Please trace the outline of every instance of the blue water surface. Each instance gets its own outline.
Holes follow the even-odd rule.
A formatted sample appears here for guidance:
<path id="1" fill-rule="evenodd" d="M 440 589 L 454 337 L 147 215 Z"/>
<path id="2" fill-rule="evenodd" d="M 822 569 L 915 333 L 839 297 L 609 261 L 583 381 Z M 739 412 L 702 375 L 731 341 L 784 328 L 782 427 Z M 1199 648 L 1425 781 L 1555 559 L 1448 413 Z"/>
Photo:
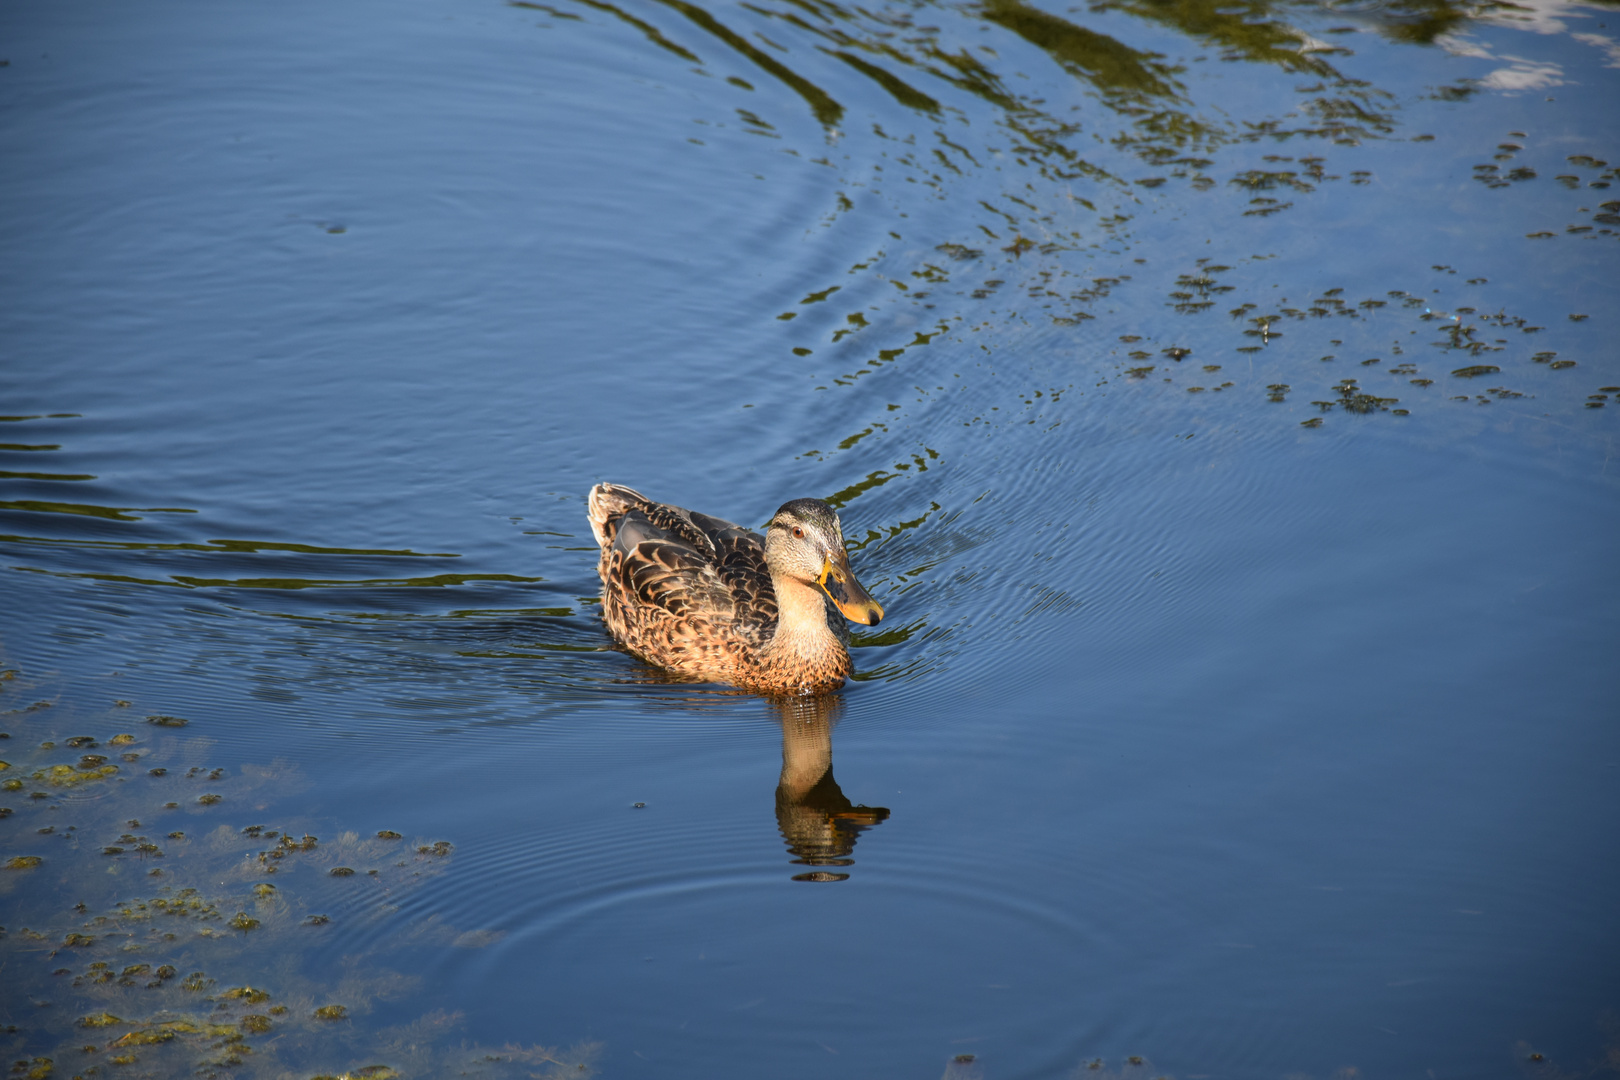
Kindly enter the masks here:
<path id="1" fill-rule="evenodd" d="M 66 1075 L 1183 1077 L 1587 1075 L 1620 1048 L 1620 747 L 1615 676 L 1620 634 L 1620 364 L 1612 283 L 1620 269 L 1620 18 L 1611 4 L 913 3 L 602 1 L 251 4 L 11 4 L 0 20 L 0 751 L 2 1034 L 12 1061 Z M 834 698 L 786 703 L 666 678 L 615 647 L 604 628 L 584 494 L 603 479 L 758 528 L 787 499 L 815 495 L 839 507 L 855 570 L 890 616 L 855 636 L 856 679 Z"/>

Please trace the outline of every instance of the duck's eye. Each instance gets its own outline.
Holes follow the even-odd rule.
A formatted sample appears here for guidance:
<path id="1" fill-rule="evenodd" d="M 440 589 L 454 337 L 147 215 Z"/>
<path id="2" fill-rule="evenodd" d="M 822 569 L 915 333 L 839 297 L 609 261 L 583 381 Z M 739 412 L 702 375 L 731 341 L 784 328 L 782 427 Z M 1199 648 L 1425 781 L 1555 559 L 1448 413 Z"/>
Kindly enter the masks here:
<path id="1" fill-rule="evenodd" d="M 803 528 L 799 526 L 794 526 L 792 532 L 794 537 L 802 539 L 805 534 Z"/>

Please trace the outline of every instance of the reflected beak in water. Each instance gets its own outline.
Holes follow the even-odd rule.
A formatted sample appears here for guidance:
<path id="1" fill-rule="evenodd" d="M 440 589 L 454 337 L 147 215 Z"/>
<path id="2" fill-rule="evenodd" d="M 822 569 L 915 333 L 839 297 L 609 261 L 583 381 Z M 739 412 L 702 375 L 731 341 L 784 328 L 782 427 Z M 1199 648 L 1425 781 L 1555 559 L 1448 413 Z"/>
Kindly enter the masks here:
<path id="1" fill-rule="evenodd" d="M 826 557 L 817 582 L 845 616 L 852 621 L 869 626 L 878 624 L 884 615 L 883 608 L 868 594 L 856 579 L 850 567 L 846 553 L 840 551 Z"/>

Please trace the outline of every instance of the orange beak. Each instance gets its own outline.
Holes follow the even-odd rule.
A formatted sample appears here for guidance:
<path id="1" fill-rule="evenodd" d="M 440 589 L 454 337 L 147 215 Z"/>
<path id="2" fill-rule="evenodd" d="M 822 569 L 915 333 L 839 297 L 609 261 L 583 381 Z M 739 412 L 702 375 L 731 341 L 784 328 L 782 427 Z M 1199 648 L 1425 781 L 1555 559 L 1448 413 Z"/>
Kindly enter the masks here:
<path id="1" fill-rule="evenodd" d="M 840 610 L 851 621 L 870 626 L 878 624 L 884 616 L 883 609 L 864 589 L 856 579 L 850 567 L 846 553 L 840 551 L 826 558 L 817 582 Z"/>

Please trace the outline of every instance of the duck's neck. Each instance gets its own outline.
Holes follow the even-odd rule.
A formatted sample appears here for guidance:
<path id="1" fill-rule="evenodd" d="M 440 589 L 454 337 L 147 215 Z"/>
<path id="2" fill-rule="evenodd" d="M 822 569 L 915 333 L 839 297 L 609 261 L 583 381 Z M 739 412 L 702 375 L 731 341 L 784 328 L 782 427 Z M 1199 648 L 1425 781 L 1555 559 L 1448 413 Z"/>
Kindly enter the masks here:
<path id="1" fill-rule="evenodd" d="M 771 665 L 810 663 L 820 665 L 831 663 L 841 667 L 848 664 L 848 655 L 842 643 L 829 627 L 827 608 L 821 591 L 812 585 L 772 574 L 778 608 L 778 621 L 775 633 L 764 651 Z"/>

